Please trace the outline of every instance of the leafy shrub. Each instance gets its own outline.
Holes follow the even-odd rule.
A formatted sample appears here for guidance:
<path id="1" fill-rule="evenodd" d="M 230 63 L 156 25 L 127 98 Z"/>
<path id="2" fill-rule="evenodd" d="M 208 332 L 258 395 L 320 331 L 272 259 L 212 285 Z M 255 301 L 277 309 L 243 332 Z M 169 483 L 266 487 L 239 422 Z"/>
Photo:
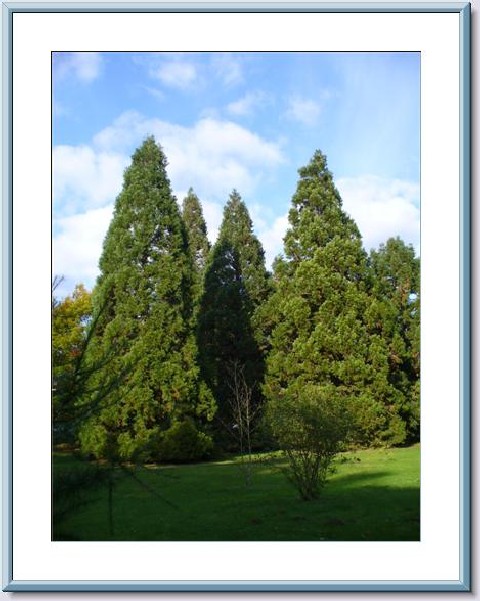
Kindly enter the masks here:
<path id="1" fill-rule="evenodd" d="M 304 500 L 318 498 L 321 489 L 325 484 L 333 459 L 341 449 L 348 431 L 350 419 L 343 399 L 332 386 L 323 386 L 307 385 L 296 391 L 285 391 L 282 397 L 271 401 L 268 406 L 268 414 L 273 432 L 282 450 L 287 456 L 289 463 L 287 474 Z"/>
<path id="2" fill-rule="evenodd" d="M 197 430 L 194 424 L 190 421 L 185 420 L 181 422 L 176 422 L 167 430 L 163 432 L 158 442 L 158 450 L 159 458 L 162 462 L 185 463 L 207 458 L 213 449 L 213 443 L 211 437 Z"/>

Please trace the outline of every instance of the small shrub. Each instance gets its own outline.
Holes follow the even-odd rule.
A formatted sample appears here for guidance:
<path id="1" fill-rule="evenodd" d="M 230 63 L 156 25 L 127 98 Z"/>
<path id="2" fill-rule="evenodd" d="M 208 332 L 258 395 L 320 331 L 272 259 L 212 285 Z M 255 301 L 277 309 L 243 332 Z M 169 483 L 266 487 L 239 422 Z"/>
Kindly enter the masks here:
<path id="1" fill-rule="evenodd" d="M 167 431 L 163 432 L 159 440 L 158 449 L 159 458 L 161 462 L 186 463 L 200 460 L 208 457 L 213 449 L 213 443 L 211 437 L 197 430 L 194 424 L 190 421 L 175 422 Z"/>
<path id="2" fill-rule="evenodd" d="M 286 391 L 283 396 L 270 402 L 268 408 L 268 413 L 272 429 L 281 449 L 287 456 L 289 463 L 287 474 L 305 501 L 319 497 L 321 489 L 325 484 L 334 457 L 341 451 L 349 426 L 349 418 L 342 398 L 333 387 L 324 387 L 308 385 L 297 391 Z"/>

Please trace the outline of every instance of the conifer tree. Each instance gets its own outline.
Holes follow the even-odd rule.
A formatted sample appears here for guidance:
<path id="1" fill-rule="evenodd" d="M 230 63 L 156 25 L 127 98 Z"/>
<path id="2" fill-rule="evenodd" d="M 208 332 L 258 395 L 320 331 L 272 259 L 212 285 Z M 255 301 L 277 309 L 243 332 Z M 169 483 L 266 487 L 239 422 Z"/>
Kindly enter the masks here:
<path id="1" fill-rule="evenodd" d="M 271 289 L 269 277 L 265 264 L 265 252 L 260 242 L 253 232 L 253 224 L 246 206 L 238 192 L 233 190 L 225 207 L 219 237 L 224 240 L 228 240 L 238 253 L 239 266 L 252 311 L 267 299 Z"/>
<path id="2" fill-rule="evenodd" d="M 194 305 L 194 321 L 197 316 L 199 303 L 203 288 L 203 279 L 206 265 L 210 249 L 210 244 L 207 237 L 207 227 L 204 219 L 201 205 L 199 199 L 191 187 L 183 201 L 182 212 L 183 220 L 185 224 L 190 252 L 193 260 L 193 274 L 192 293 Z M 193 326 L 195 329 L 195 320 Z"/>
<path id="3" fill-rule="evenodd" d="M 391 238 L 377 250 L 371 250 L 369 262 L 371 271 L 373 304 L 368 314 L 371 331 L 380 334 L 385 342 L 389 368 L 389 380 L 397 392 L 397 404 L 399 413 L 406 425 L 409 441 L 419 441 L 420 409 L 419 388 L 420 366 L 420 259 L 416 257 L 414 248 L 398 238 Z"/>
<path id="4" fill-rule="evenodd" d="M 206 269 L 198 326 L 198 343 L 203 373 L 215 397 L 218 408 L 217 419 L 229 427 L 235 426 L 231 410 L 232 382 L 239 369 L 251 394 L 253 409 L 257 409 L 262 400 L 261 387 L 264 375 L 264 355 L 260 347 L 262 330 L 255 318 L 258 309 L 268 296 L 271 284 L 265 265 L 264 250 L 253 232 L 253 225 L 246 206 L 237 192 L 233 191 L 226 205 L 218 239 L 212 249 Z"/>
<path id="5" fill-rule="evenodd" d="M 176 199 L 172 194 L 166 170 L 167 159 L 153 137 L 149 137 L 134 153 L 131 165 L 125 170 L 123 188 L 116 200 L 113 218 L 106 236 L 100 261 L 100 274 L 93 296 L 94 313 L 100 311 L 91 353 L 102 355 L 114 344 L 117 351 L 115 360 L 107 366 L 108 370 L 122 370 L 126 363 L 133 366 L 121 386 L 111 394 L 100 411 L 84 427 L 81 434 L 83 448 L 95 454 L 127 458 L 142 456 L 155 438 L 174 421 L 192 415 L 211 412 L 212 408 L 208 398 L 200 393 L 195 341 L 191 328 L 192 298 L 192 261 L 188 249 L 187 236 Z M 103 376 L 101 370 L 97 375 L 100 380 Z"/>
<path id="6" fill-rule="evenodd" d="M 210 244 L 207 237 L 207 227 L 205 222 L 201 205 L 198 197 L 191 187 L 183 201 L 183 210 L 182 215 L 187 231 L 188 240 L 194 261 L 194 265 L 197 272 L 203 273 L 210 248 Z"/>
<path id="7" fill-rule="evenodd" d="M 371 339 L 364 318 L 370 302 L 366 286 L 367 260 L 358 228 L 353 220 L 343 211 L 341 197 L 336 189 L 324 155 L 318 150 L 308 165 L 299 170 L 300 177 L 289 214 L 290 226 L 284 240 L 285 258 L 276 260 L 274 276 L 276 290 L 268 305 L 268 312 L 274 325 L 271 337 L 272 348 L 267 359 L 266 395 L 272 408 L 293 402 L 306 386 L 314 386 L 319 398 L 331 398 L 336 405 L 341 401 L 351 420 L 351 436 L 364 443 L 381 442 L 397 442 L 405 437 L 400 418 L 390 407 L 393 390 L 389 383 L 385 351 L 380 337 Z"/>

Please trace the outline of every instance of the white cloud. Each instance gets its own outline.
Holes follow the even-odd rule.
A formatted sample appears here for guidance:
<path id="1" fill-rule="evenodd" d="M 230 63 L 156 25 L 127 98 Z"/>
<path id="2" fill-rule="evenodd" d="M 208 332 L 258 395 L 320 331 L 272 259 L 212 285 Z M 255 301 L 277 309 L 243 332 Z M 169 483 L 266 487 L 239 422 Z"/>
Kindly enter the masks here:
<path id="1" fill-rule="evenodd" d="M 163 64 L 151 72 L 152 75 L 161 81 L 164 85 L 175 88 L 184 89 L 190 88 L 197 78 L 196 66 L 188 62 L 174 61 Z"/>
<path id="2" fill-rule="evenodd" d="M 182 190 L 192 186 L 201 197 L 210 197 L 216 200 L 226 196 L 233 188 L 237 188 L 242 194 L 247 194 L 253 190 L 257 181 L 265 172 L 275 168 L 285 160 L 279 143 L 265 140 L 253 132 L 233 122 L 211 118 L 202 118 L 190 128 L 154 119 L 146 119 L 136 112 L 123 113 L 112 125 L 98 133 L 94 139 L 94 145 L 105 152 L 110 152 L 113 147 L 125 151 L 133 146 L 138 146 L 147 135 L 153 134 L 162 147 L 168 159 L 168 173 L 174 188 Z"/>
<path id="3" fill-rule="evenodd" d="M 212 60 L 212 66 L 216 75 L 222 80 L 223 84 L 229 87 L 242 83 L 244 79 L 243 71 L 241 63 L 232 53 L 214 53 Z"/>
<path id="4" fill-rule="evenodd" d="M 208 239 L 213 244 L 217 238 L 223 217 L 223 205 L 220 203 L 202 199 L 201 201 L 203 213 L 207 227 Z"/>
<path id="5" fill-rule="evenodd" d="M 168 159 L 167 171 L 174 191 L 183 191 L 192 186 L 201 200 L 210 240 L 215 241 L 223 215 L 223 207 L 232 189 L 236 187 L 243 196 L 251 193 L 257 182 L 285 161 L 279 144 L 265 140 L 253 132 L 232 122 L 209 118 L 202 119 L 189 128 L 154 119 L 147 119 L 135 112 L 127 112 L 95 136 L 91 146 L 56 146 L 53 151 L 55 230 L 55 260 L 54 273 L 72 275 L 72 282 L 83 281 L 92 285 L 103 240 L 111 214 L 111 207 L 122 186 L 124 168 L 130 163 L 129 154 L 140 145 L 147 135 L 153 134 L 163 148 Z M 266 228 L 266 252 L 277 254 L 278 234 Z M 185 194 L 176 196 L 181 204 Z"/>
<path id="6" fill-rule="evenodd" d="M 388 238 L 400 236 L 406 244 L 412 244 L 418 255 L 420 250 L 420 187 L 418 183 L 396 179 L 388 179 L 370 175 L 353 178 L 341 178 L 336 181 L 336 185 L 343 199 L 343 207 L 355 220 L 362 234 L 365 249 L 377 248 L 380 243 L 386 242 Z"/>
<path id="7" fill-rule="evenodd" d="M 249 115 L 257 108 L 262 106 L 267 100 L 266 94 L 261 91 L 255 91 L 253 92 L 249 92 L 237 100 L 227 105 L 227 112 L 236 116 L 245 116 Z"/>
<path id="8" fill-rule="evenodd" d="M 288 221 L 288 211 L 284 215 L 276 216 L 272 208 L 256 203 L 249 206 L 249 210 L 255 232 L 263 247 L 265 254 L 267 268 L 271 269 L 272 263 L 276 256 L 283 253 L 283 239 L 289 224 Z"/>
<path id="9" fill-rule="evenodd" d="M 306 99 L 298 97 L 292 97 L 289 101 L 286 113 L 287 117 L 304 125 L 313 125 L 318 122 L 319 116 L 320 118 L 322 108 L 320 103 L 310 99 Z"/>
<path id="10" fill-rule="evenodd" d="M 101 73 L 103 65 L 103 59 L 100 53 L 96 52 L 74 52 L 72 53 L 56 53 L 56 74 L 60 77 L 64 77 L 70 75 L 76 78 L 83 83 L 89 83 L 98 78 Z"/>
<path id="11" fill-rule="evenodd" d="M 273 261 L 276 256 L 283 253 L 283 240 L 289 225 L 287 213 L 274 219 L 271 225 L 265 225 L 259 229 L 258 237 L 262 243 L 265 252 L 267 269 L 270 269 Z"/>
<path id="12" fill-rule="evenodd" d="M 70 146 L 60 145 L 53 148 L 53 194 L 55 209 L 63 215 L 74 212 L 102 206 L 112 201 L 121 189 L 123 171 L 127 163 L 127 157 L 108 151 L 97 152 L 89 146 Z"/>
<path id="13" fill-rule="evenodd" d="M 145 86 L 145 90 L 152 96 L 156 99 L 162 102 L 166 99 L 166 96 L 164 92 L 156 88 L 153 88 L 149 86 Z"/>
<path id="14" fill-rule="evenodd" d="M 98 262 L 101 254 L 103 241 L 112 217 L 113 203 L 107 206 L 56 220 L 56 226 L 60 230 L 53 243 L 53 273 L 64 276 L 72 284 L 83 282 L 89 289 L 93 286 L 98 273 Z"/>
<path id="15" fill-rule="evenodd" d="M 148 130 L 148 120 L 144 119 L 141 114 L 132 110 L 123 113 L 114 121 L 112 125 L 108 126 L 95 135 L 93 139 L 93 146 L 106 152 L 112 152 L 114 149 L 118 152 L 130 152 L 132 146 L 141 144 L 143 138 L 152 132 Z"/>

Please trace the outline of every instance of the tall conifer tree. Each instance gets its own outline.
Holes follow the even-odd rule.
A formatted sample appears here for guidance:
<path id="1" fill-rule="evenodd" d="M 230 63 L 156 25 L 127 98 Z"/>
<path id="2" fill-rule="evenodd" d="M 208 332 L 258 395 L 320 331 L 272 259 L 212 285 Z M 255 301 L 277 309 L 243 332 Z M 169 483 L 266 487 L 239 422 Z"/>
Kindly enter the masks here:
<path id="1" fill-rule="evenodd" d="M 167 159 L 153 137 L 149 137 L 134 154 L 132 164 L 125 170 L 123 188 L 116 200 L 113 218 L 106 236 L 100 261 L 100 274 L 93 296 L 94 310 L 99 313 L 95 338 L 92 342 L 92 353 L 103 354 L 113 343 L 118 350 L 116 360 L 108 365 L 109 370 L 122 370 L 127 362 L 132 367 L 122 385 L 111 395 L 100 412 L 85 425 L 81 437 L 84 448 L 98 455 L 107 454 L 124 458 L 131 458 L 142 454 L 154 438 L 173 421 L 211 409 L 207 400 L 200 401 L 195 341 L 191 331 L 192 295 L 192 260 L 188 249 L 187 236 L 176 199 L 172 194 L 166 170 Z"/>
<path id="2" fill-rule="evenodd" d="M 194 313 L 196 314 L 198 310 L 198 305 L 203 289 L 203 278 L 210 248 L 210 244 L 207 235 L 207 228 L 202 209 L 199 199 L 191 187 L 183 201 L 183 207 L 182 214 L 186 229 L 188 242 L 190 251 L 193 261 L 193 297 L 195 308 Z"/>
<path id="3" fill-rule="evenodd" d="M 253 232 L 253 224 L 246 205 L 237 191 L 233 190 L 225 207 L 219 237 L 224 240 L 228 240 L 238 253 L 239 265 L 243 282 L 248 295 L 252 313 L 260 304 L 264 302 L 270 293 L 271 287 L 269 276 L 265 264 L 265 252 L 260 242 Z"/>
<path id="4" fill-rule="evenodd" d="M 207 229 L 200 201 L 198 197 L 194 192 L 191 187 L 183 201 L 183 207 L 182 215 L 187 231 L 188 240 L 194 261 L 194 266 L 198 272 L 203 273 L 209 253 L 210 247 L 207 235 Z"/>
<path id="5" fill-rule="evenodd" d="M 389 368 L 389 380 L 397 392 L 397 403 L 398 410 L 407 427 L 407 433 L 410 441 L 419 441 L 420 411 L 419 386 L 420 370 L 420 261 L 411 245 L 406 245 L 399 237 L 389 239 L 385 244 L 381 244 L 378 250 L 371 250 L 369 262 L 372 274 L 372 289 L 373 301 L 371 309 L 368 314 L 371 331 L 381 335 L 385 342 Z"/>
<path id="6" fill-rule="evenodd" d="M 256 318 L 257 310 L 268 297 L 271 284 L 265 265 L 264 250 L 253 232 L 253 225 L 246 206 L 238 193 L 234 189 L 226 205 L 218 239 L 211 251 L 205 274 L 205 282 L 198 323 L 198 341 L 203 373 L 215 397 L 218 407 L 218 419 L 228 425 L 233 426 L 230 402 L 232 395 L 233 377 L 241 369 L 247 387 L 252 391 L 252 403 L 255 409 L 262 402 L 261 386 L 264 375 L 264 354 L 260 347 L 262 332 Z"/>
<path id="7" fill-rule="evenodd" d="M 400 419 L 390 408 L 393 391 L 388 381 L 388 368 L 381 338 L 371 339 L 365 323 L 364 315 L 371 302 L 366 289 L 367 258 L 358 228 L 353 220 L 343 211 L 341 197 L 336 189 L 324 155 L 317 151 L 308 165 L 299 170 L 300 177 L 289 214 L 290 227 L 284 239 L 285 259 L 276 260 L 274 277 L 276 290 L 269 303 L 268 312 L 274 325 L 271 337 L 272 348 L 267 359 L 267 375 L 265 391 L 270 404 L 289 402 L 306 386 L 316 386 L 320 396 L 330 398 L 337 403 L 341 400 L 351 416 L 352 432 L 357 440 L 367 443 L 393 439 L 403 436 Z"/>

